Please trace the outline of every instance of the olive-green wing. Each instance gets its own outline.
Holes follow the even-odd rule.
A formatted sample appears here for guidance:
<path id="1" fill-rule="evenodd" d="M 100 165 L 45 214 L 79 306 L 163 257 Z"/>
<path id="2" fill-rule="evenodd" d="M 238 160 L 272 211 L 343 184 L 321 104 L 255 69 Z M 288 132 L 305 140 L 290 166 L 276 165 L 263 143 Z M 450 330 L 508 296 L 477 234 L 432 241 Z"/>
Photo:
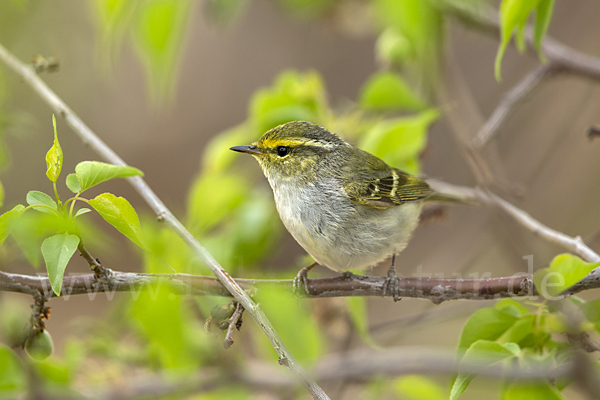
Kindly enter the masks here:
<path id="1" fill-rule="evenodd" d="M 353 178 L 344 183 L 344 188 L 350 199 L 358 203 L 369 206 L 379 208 L 386 208 L 400 205 L 404 203 L 423 199 L 430 195 L 432 191 L 426 182 L 397 169 L 391 168 L 381 160 L 367 153 L 363 153 L 361 160 L 363 164 L 354 171 Z M 365 154 L 371 157 L 365 158 Z M 358 166 L 357 162 L 352 164 Z"/>

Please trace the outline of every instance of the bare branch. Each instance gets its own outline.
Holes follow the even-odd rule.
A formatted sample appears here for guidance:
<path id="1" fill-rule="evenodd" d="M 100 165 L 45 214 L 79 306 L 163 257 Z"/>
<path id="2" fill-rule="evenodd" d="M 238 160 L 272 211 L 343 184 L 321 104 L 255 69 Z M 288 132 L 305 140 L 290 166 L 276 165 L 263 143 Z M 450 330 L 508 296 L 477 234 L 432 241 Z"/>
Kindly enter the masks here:
<path id="1" fill-rule="evenodd" d="M 546 35 L 542 43 L 542 52 L 554 67 L 565 72 L 596 80 L 600 80 L 600 58 L 583 53 L 561 43 L 548 35 Z M 467 26 L 472 26 L 484 32 L 491 33 L 499 37 L 500 29 L 498 12 L 490 7 L 483 7 L 476 9 L 465 5 L 461 2 L 442 2 L 444 10 L 454 15 L 459 19 L 465 22 Z M 533 29 L 529 26 L 525 30 L 525 35 L 528 45 L 528 50 L 532 53 L 537 54 L 534 43 L 533 34 Z"/>
<path id="2" fill-rule="evenodd" d="M 408 277 L 399 277 L 399 293 L 401 297 L 422 298 L 428 299 L 437 304 L 452 300 L 480 300 L 537 295 L 532 284 L 532 277 L 527 274 L 515 274 L 514 276 L 476 279 L 455 279 Z M 183 295 L 199 295 L 232 296 L 214 277 L 183 274 L 146 274 L 111 271 L 109 281 L 100 281 L 92 274 L 65 276 L 60 296 L 88 294 L 124 292 L 138 293 L 142 289 L 154 285 L 158 291 L 161 285 L 168 287 L 176 293 Z M 308 298 L 362 296 L 381 297 L 391 295 L 384 293 L 385 277 L 367 276 L 340 277 L 308 279 Z M 12 274 L 0 271 L 0 291 L 42 295 L 49 299 L 54 296 L 48 277 Z M 253 294 L 261 290 L 271 290 L 275 287 L 292 291 L 293 280 L 266 280 L 236 279 L 237 284 L 247 292 Z M 567 294 L 600 287 L 600 280 L 589 279 L 586 284 L 579 284 L 569 290 Z"/>
<path id="3" fill-rule="evenodd" d="M 314 398 L 319 399 L 328 399 L 327 395 L 309 376 L 288 349 L 266 316 L 213 257 L 186 229 L 164 204 L 140 176 L 127 178 L 129 182 L 156 214 L 158 219 L 165 222 L 192 250 L 197 257 L 206 265 L 228 291 L 250 314 L 261 328 L 278 354 L 281 362 L 286 365 Z M 61 116 L 85 144 L 89 146 L 101 157 L 106 161 L 115 165 L 128 165 L 90 129 L 45 83 L 35 72 L 32 67 L 20 61 L 0 44 L 0 59 L 41 97 L 53 110 Z"/>
<path id="4" fill-rule="evenodd" d="M 405 346 L 397 348 L 386 348 L 384 352 L 377 352 L 357 351 L 338 355 L 334 355 L 320 361 L 314 369 L 315 376 L 322 380 L 351 379 L 363 382 L 373 376 L 387 375 L 392 376 L 411 374 L 462 373 L 493 377 L 500 377 L 517 380 L 526 380 L 555 379 L 559 377 L 571 377 L 575 367 L 570 360 L 557 367 L 543 367 L 532 369 L 517 367 L 518 364 L 513 364 L 508 368 L 500 364 L 490 365 L 490 362 L 483 357 L 479 360 L 474 359 L 457 365 L 456 358 L 456 352 L 451 352 L 438 349 Z"/>
<path id="5" fill-rule="evenodd" d="M 94 258 L 84 245 L 81 239 L 78 245 L 78 249 L 81 255 L 88 263 L 96 278 L 101 279 L 107 279 L 110 271 L 103 267 L 98 259 Z"/>
<path id="6" fill-rule="evenodd" d="M 509 91 L 505 95 L 492 114 L 481 128 L 474 138 L 472 139 L 471 144 L 475 149 L 479 149 L 485 145 L 498 131 L 507 118 L 518 105 L 536 88 L 548 77 L 555 71 L 555 67 L 551 64 L 547 65 L 542 65 L 527 75 Z"/>
<path id="7" fill-rule="evenodd" d="M 233 339 L 233 334 L 236 329 L 239 330 L 241 326 L 241 317 L 244 310 L 238 302 L 235 310 L 233 314 L 227 321 L 228 325 L 226 334 L 224 344 L 225 349 L 229 349 L 234 342 Z"/>
<path id="8" fill-rule="evenodd" d="M 441 181 L 431 179 L 427 181 L 435 190 L 464 202 L 477 202 L 489 205 L 496 205 L 514 219 L 521 225 L 536 235 L 549 242 L 556 244 L 573 253 L 578 255 L 588 262 L 600 262 L 600 255 L 587 246 L 579 236 L 572 237 L 551 228 L 541 223 L 526 212 L 522 210 L 496 195 L 488 191 L 482 189 L 465 187 L 449 184 Z M 589 275 L 595 275 L 594 271 Z"/>
<path id="9" fill-rule="evenodd" d="M 577 367 L 571 359 L 558 366 L 538 364 L 534 368 L 517 363 L 503 365 L 499 363 L 492 364 L 484 358 L 466 362 L 457 363 L 456 352 L 423 347 L 406 347 L 387 348 L 385 353 L 361 350 L 331 355 L 318 361 L 312 372 L 322 382 L 347 381 L 356 382 L 365 382 L 381 376 L 398 376 L 410 374 L 455 374 L 459 372 L 486 377 L 516 381 L 546 381 L 560 378 L 573 379 Z M 251 359 L 245 368 L 225 371 L 218 369 L 204 369 L 196 375 L 176 379 L 159 374 L 154 374 L 138 377 L 133 377 L 114 387 L 88 393 L 89 398 L 109 400 L 152 398 L 173 395 L 200 393 L 226 385 L 238 384 L 258 390 L 275 394 L 279 391 L 292 389 L 295 383 L 289 375 L 267 363 Z"/>

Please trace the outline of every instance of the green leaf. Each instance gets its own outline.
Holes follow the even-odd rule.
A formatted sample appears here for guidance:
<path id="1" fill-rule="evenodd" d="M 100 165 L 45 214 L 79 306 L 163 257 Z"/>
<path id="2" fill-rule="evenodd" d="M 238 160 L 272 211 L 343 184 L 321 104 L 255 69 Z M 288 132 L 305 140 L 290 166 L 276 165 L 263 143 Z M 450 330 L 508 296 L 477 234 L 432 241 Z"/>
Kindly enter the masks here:
<path id="1" fill-rule="evenodd" d="M 541 269 L 535 272 L 533 277 L 537 291 L 544 297 L 555 301 L 559 295 L 588 275 L 591 271 L 600 266 L 600 262 L 596 263 L 588 263 L 576 256 L 569 254 L 562 254 L 555 257 L 548 268 Z"/>
<path id="2" fill-rule="evenodd" d="M 76 174 L 74 173 L 70 173 L 72 174 L 67 175 L 66 182 L 67 187 L 74 193 L 78 193 L 81 192 L 81 186 L 78 179 Z"/>
<path id="3" fill-rule="evenodd" d="M 141 230 L 138 216 L 135 210 L 125 198 L 116 196 L 110 193 L 103 193 L 88 202 L 102 217 L 106 221 L 113 226 L 120 232 L 127 237 L 133 242 L 142 248 L 145 248 L 144 242 Z"/>
<path id="4" fill-rule="evenodd" d="M 542 384 L 535 384 L 537 385 L 522 383 L 513 383 L 508 389 L 503 398 L 503 400 L 561 400 L 565 399 L 559 391 L 548 383 Z"/>
<path id="5" fill-rule="evenodd" d="M 76 213 L 74 217 L 75 218 L 79 216 L 87 213 L 92 211 L 88 208 L 80 208 Z"/>
<path id="6" fill-rule="evenodd" d="M 439 116 L 439 111 L 432 109 L 423 112 L 413 117 L 408 117 L 385 120 L 377 124 L 363 136 L 359 144 L 360 148 L 381 158 L 392 166 L 402 169 L 413 174 L 418 173 L 420 168 L 418 157 L 425 147 L 427 139 L 427 132 L 430 126 Z"/>
<path id="7" fill-rule="evenodd" d="M 440 62 L 444 31 L 444 21 L 440 8 L 435 6 L 435 2 L 419 0 L 377 0 L 372 2 L 376 16 L 379 20 L 380 24 L 387 28 L 393 28 L 397 33 L 402 35 L 409 43 L 401 47 L 407 47 L 406 56 L 402 63 L 403 69 L 413 72 L 415 81 L 428 84 L 426 90 L 434 87 L 440 72 Z"/>
<path id="8" fill-rule="evenodd" d="M 80 240 L 78 236 L 64 233 L 52 236 L 46 239 L 42 244 L 41 249 L 46 265 L 47 270 L 52 288 L 55 294 L 60 297 L 64 272 L 69 261 L 77 249 Z"/>
<path id="9" fill-rule="evenodd" d="M 27 203 L 32 206 L 37 205 L 44 205 L 49 207 L 52 209 L 48 209 L 47 207 L 33 207 L 38 211 L 53 214 L 54 212 L 58 212 L 58 207 L 56 203 L 50 196 L 45 193 L 38 191 L 28 191 L 26 198 Z"/>
<path id="10" fill-rule="evenodd" d="M 498 301 L 494 308 L 501 312 L 509 314 L 515 317 L 520 317 L 524 314 L 530 313 L 530 310 L 524 306 L 518 301 L 512 298 L 506 298 Z"/>
<path id="11" fill-rule="evenodd" d="M 78 192 L 73 189 L 78 189 L 74 183 L 72 178 L 67 177 L 67 183 L 71 191 L 75 193 L 82 192 L 98 184 L 111 179 L 120 178 L 125 178 L 135 176 L 143 176 L 143 172 L 136 168 L 128 166 L 119 166 L 101 162 L 91 161 L 85 161 L 78 164 L 75 169 L 76 176 L 80 186 Z"/>
<path id="12" fill-rule="evenodd" d="M 539 57 L 542 61 L 546 61 L 542 51 L 541 47 L 543 39 L 548 29 L 550 21 L 552 16 L 555 0 L 540 0 L 536 10 L 536 16 L 534 28 L 534 44 L 538 52 Z"/>
<path id="13" fill-rule="evenodd" d="M 513 343 L 508 343 L 503 345 L 489 340 L 478 340 L 471 345 L 466 351 L 464 356 L 461 360 L 461 364 L 475 363 L 479 363 L 483 366 L 487 366 L 495 364 L 504 360 L 512 358 L 519 354 L 520 351 L 519 346 Z M 471 374 L 459 373 L 452 383 L 450 398 L 451 400 L 455 399 L 464 392 L 476 374 Z M 460 372 L 460 364 L 459 369 Z"/>
<path id="14" fill-rule="evenodd" d="M 299 120 L 319 122 L 327 108 L 324 86 L 320 75 L 315 72 L 301 73 L 294 71 L 286 71 L 278 76 L 272 87 L 259 90 L 254 95 L 250 103 L 249 112 L 249 118 L 254 128 L 261 134 L 274 127 L 293 120 Z"/>
<path id="15" fill-rule="evenodd" d="M 523 40 L 523 29 L 530 14 L 541 0 L 503 0 L 500 6 L 500 36 L 501 42 L 496 56 L 495 65 L 495 73 L 497 81 L 501 81 L 501 62 L 506 49 L 515 29 L 519 30 L 519 40 Z"/>
<path id="16" fill-rule="evenodd" d="M 381 33 L 377 39 L 376 46 L 376 53 L 377 59 L 385 64 L 399 67 L 403 65 L 408 59 L 414 55 L 414 51 L 411 43 L 408 38 L 404 35 L 395 27 L 389 27 Z"/>
<path id="17" fill-rule="evenodd" d="M 499 343 L 508 343 L 510 342 L 519 343 L 529 335 L 535 333 L 535 315 L 529 315 L 519 319 L 510 327 L 498 338 L 495 340 Z"/>
<path id="18" fill-rule="evenodd" d="M 124 30 L 125 25 L 129 23 L 130 18 L 132 14 L 132 3 L 127 0 L 96 0 L 95 3 L 97 11 L 95 14 L 99 17 L 101 27 L 104 31 L 105 40 L 111 40 L 117 44 L 122 40 L 121 36 Z"/>
<path id="19" fill-rule="evenodd" d="M 402 399 L 417 400 L 444 400 L 448 398 L 448 396 L 442 388 L 434 381 L 426 377 L 419 375 L 406 375 L 393 381 L 393 387 L 396 394 Z"/>
<path id="20" fill-rule="evenodd" d="M 346 303 L 347 309 L 351 320 L 361 339 L 367 344 L 375 348 L 381 349 L 381 347 L 373 338 L 370 333 L 368 324 L 367 299 L 363 297 L 346 297 Z"/>
<path id="21" fill-rule="evenodd" d="M 36 375 L 41 377 L 44 381 L 50 383 L 55 387 L 59 387 L 66 388 L 72 381 L 75 374 L 70 365 L 65 361 L 54 358 L 50 358 L 42 361 L 38 361 L 32 364 Z"/>
<path id="22" fill-rule="evenodd" d="M 148 79 L 148 85 L 155 100 L 166 100 L 172 91 L 175 78 L 185 31 L 189 20 L 191 6 L 194 2 L 187 0 L 152 0 L 154 1 L 138 2 L 135 16 L 136 20 L 133 24 L 135 28 L 136 49 L 145 63 Z"/>
<path id="23" fill-rule="evenodd" d="M 463 350 L 467 349 L 475 342 L 482 339 L 493 341 L 497 339 L 508 329 L 514 324 L 517 318 L 507 313 L 502 312 L 494 308 L 486 308 L 475 312 L 469 319 L 463 328 L 458 347 Z"/>
<path id="24" fill-rule="evenodd" d="M 7 346 L 3 344 L 0 344 L 0 393 L 9 397 L 15 396 L 19 392 L 24 391 L 27 387 L 27 378 L 24 366 L 15 353 Z"/>
<path id="25" fill-rule="evenodd" d="M 19 204 L 15 206 L 12 210 L 6 212 L 0 215 L 0 245 L 3 244 L 6 239 L 10 233 L 17 219 L 23 214 L 25 207 Z"/>
<path id="26" fill-rule="evenodd" d="M 11 235 L 23 252 L 30 263 L 35 267 L 39 267 L 42 259 L 42 255 L 40 249 L 43 240 L 50 236 L 54 235 L 58 232 L 64 232 L 80 236 L 78 229 L 71 220 L 55 213 L 29 213 L 22 216 L 12 230 Z"/>
<path id="27" fill-rule="evenodd" d="M 63 160 L 63 154 L 62 149 L 58 140 L 57 133 L 55 116 L 53 115 L 54 136 L 54 140 L 53 145 L 46 155 L 47 170 L 46 174 L 50 181 L 54 183 L 56 182 L 60 174 L 62 168 Z"/>
<path id="28" fill-rule="evenodd" d="M 43 240 L 49 236 L 56 234 L 56 230 L 49 232 L 42 232 L 40 225 L 40 221 L 43 216 L 51 216 L 51 214 L 29 213 L 22 216 L 14 227 L 11 232 L 12 237 L 24 254 L 28 262 L 36 268 L 36 269 L 40 267 L 42 257 L 40 249 Z"/>
<path id="29" fill-rule="evenodd" d="M 417 97 L 402 78 L 397 74 L 390 72 L 378 72 L 370 77 L 363 87 L 360 95 L 359 104 L 364 108 L 370 110 L 379 110 L 383 111 L 392 110 L 420 110 L 426 107 L 425 103 Z"/>

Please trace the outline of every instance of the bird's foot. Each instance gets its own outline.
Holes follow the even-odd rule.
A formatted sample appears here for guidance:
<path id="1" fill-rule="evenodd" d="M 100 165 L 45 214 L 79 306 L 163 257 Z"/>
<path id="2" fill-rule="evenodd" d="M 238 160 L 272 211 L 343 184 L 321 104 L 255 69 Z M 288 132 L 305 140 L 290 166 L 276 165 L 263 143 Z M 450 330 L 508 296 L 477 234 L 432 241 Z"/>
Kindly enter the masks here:
<path id="1" fill-rule="evenodd" d="M 383 296 L 391 295 L 395 303 L 401 300 L 400 291 L 399 280 L 396 274 L 394 265 L 388 270 L 388 274 L 383 285 Z"/>
<path id="2" fill-rule="evenodd" d="M 302 297 L 309 294 L 308 283 L 308 278 L 307 273 L 317 265 L 316 261 L 315 263 L 301 269 L 297 274 L 293 281 L 293 288 L 294 294 L 298 297 Z"/>

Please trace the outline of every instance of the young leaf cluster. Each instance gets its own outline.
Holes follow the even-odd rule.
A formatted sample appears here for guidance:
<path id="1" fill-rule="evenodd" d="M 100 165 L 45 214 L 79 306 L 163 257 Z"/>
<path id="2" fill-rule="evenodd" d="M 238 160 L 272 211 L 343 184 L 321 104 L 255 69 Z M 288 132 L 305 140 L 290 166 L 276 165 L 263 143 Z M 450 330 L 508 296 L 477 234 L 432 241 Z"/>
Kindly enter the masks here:
<path id="1" fill-rule="evenodd" d="M 552 15 L 555 0 L 503 0 L 500 6 L 500 38 L 501 40 L 496 57 L 495 66 L 495 73 L 497 81 L 501 81 L 501 62 L 507 47 L 516 30 L 515 41 L 518 50 L 522 53 L 526 50 L 525 29 L 528 21 L 531 15 L 535 14 L 533 39 L 535 47 L 539 54 L 540 60 L 545 61 L 542 51 L 541 45 L 548 28 Z"/>
<path id="2" fill-rule="evenodd" d="M 75 194 L 63 203 L 57 189 L 57 182 L 60 176 L 63 164 L 63 153 L 57 136 L 56 121 L 53 115 L 54 143 L 46 155 L 47 176 L 53 185 L 54 197 L 40 191 L 29 191 L 26 197 L 27 207 L 19 204 L 12 209 L 0 215 L 0 245 L 15 230 L 25 212 L 32 210 L 49 215 L 49 219 L 38 219 L 38 225 L 50 223 L 52 234 L 44 239 L 40 247 L 52 288 L 56 295 L 60 295 L 64 273 L 69 261 L 82 242 L 81 234 L 75 222 L 80 216 L 92 210 L 85 207 L 76 209 L 75 204 L 79 201 L 87 204 L 97 211 L 104 219 L 132 241 L 141 247 L 144 247 L 139 220 L 136 212 L 127 200 L 109 193 L 103 193 L 90 200 L 80 196 L 87 190 L 103 182 L 116 178 L 122 178 L 143 175 L 141 171 L 132 167 L 117 166 L 95 161 L 85 161 L 78 164 L 74 173 L 68 175 L 66 181 L 67 187 Z"/>
<path id="3" fill-rule="evenodd" d="M 566 334 L 576 332 L 599 332 L 598 319 L 600 315 L 600 301 L 586 301 L 576 298 L 561 299 L 557 296 L 579 281 L 600 263 L 590 264 L 570 254 L 563 254 L 556 257 L 548 268 L 535 272 L 534 279 L 538 293 L 543 294 L 545 299 L 542 303 L 517 301 L 513 299 L 502 299 L 493 307 L 479 310 L 472 315 L 463 328 L 458 347 L 460 363 L 479 362 L 488 365 L 500 364 L 506 367 L 517 364 L 524 368 L 548 367 L 564 363 L 571 353 L 570 345 L 566 342 Z M 507 381 L 502 384 L 501 398 L 507 400 L 526 398 L 563 399 L 561 392 L 571 381 L 561 380 L 554 382 L 547 380 L 528 383 L 514 383 Z M 460 373 L 452 380 L 450 399 L 457 399 L 467 388 L 476 375 Z M 579 326 L 571 327 L 561 311 L 563 302 L 580 310 L 582 319 Z M 556 303 L 549 303 L 548 300 L 560 300 Z M 563 341 L 557 341 L 562 335 Z"/>

